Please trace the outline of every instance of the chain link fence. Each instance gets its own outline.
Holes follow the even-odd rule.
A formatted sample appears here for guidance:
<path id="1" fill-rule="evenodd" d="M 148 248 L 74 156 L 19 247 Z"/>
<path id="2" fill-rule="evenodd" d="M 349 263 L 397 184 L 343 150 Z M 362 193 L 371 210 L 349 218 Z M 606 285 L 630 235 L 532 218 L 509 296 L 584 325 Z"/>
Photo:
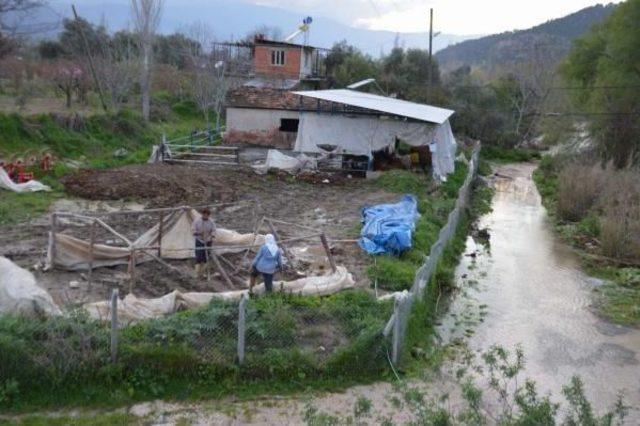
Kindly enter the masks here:
<path id="1" fill-rule="evenodd" d="M 423 295 L 435 271 L 445 249 L 455 236 L 461 215 L 468 204 L 472 188 L 473 181 L 476 177 L 479 159 L 480 148 L 478 144 L 474 149 L 469 164 L 468 174 L 458 194 L 454 209 L 449 213 L 447 222 L 440 231 L 438 239 L 431 247 L 429 255 L 416 273 L 413 286 L 409 291 L 396 294 L 393 314 L 391 316 L 384 331 L 385 336 L 391 335 L 392 361 L 395 365 L 399 363 L 406 332 L 407 323 L 411 314 L 411 310 L 414 300 Z"/>

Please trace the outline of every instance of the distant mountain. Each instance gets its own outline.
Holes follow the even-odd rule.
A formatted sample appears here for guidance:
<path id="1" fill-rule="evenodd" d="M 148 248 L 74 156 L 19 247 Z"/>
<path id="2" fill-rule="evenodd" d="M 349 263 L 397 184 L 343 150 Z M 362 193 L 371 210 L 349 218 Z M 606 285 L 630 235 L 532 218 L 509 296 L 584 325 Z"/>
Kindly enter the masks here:
<path id="1" fill-rule="evenodd" d="M 238 40 L 257 28 L 265 25 L 279 28 L 284 36 L 294 31 L 301 22 L 304 16 L 284 9 L 253 4 L 235 0 L 166 0 L 160 29 L 162 33 L 171 33 L 197 21 L 203 21 L 210 25 L 219 40 Z M 428 33 L 395 33 L 387 31 L 375 31 L 351 27 L 322 16 L 315 16 L 310 33 L 310 45 L 329 48 L 335 43 L 344 40 L 376 58 L 382 52 L 390 52 L 396 40 L 401 46 L 410 47 L 428 48 Z M 61 21 L 62 17 L 71 17 L 71 3 L 76 4 L 78 12 L 81 16 L 95 23 L 105 22 L 112 32 L 131 26 L 129 0 L 109 0 L 105 1 L 77 0 L 50 0 L 50 6 L 40 12 L 39 20 L 46 22 L 56 20 Z M 448 34 L 441 34 L 434 41 L 434 52 L 449 45 L 480 36 L 463 36 Z M 56 33 L 49 32 L 49 37 Z"/>
<path id="2" fill-rule="evenodd" d="M 586 33 L 593 25 L 601 22 L 616 8 L 615 4 L 592 6 L 561 18 L 552 20 L 529 29 L 502 33 L 466 41 L 446 47 L 435 54 L 442 71 L 451 71 L 466 64 L 474 68 L 479 68 L 490 74 L 498 70 L 505 65 L 515 62 L 527 57 L 533 47 L 540 46 L 549 50 L 552 56 L 558 59 L 564 57 L 570 48 L 572 40 Z"/>

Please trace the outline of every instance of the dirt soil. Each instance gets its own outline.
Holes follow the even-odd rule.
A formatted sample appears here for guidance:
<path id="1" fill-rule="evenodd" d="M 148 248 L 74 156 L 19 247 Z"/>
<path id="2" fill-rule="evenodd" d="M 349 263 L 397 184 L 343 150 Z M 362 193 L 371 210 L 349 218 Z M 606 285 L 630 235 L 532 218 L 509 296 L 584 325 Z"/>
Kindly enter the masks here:
<path id="1" fill-rule="evenodd" d="M 215 210 L 213 216 L 218 226 L 243 232 L 253 232 L 258 221 L 264 216 L 313 228 L 325 232 L 329 240 L 337 264 L 345 266 L 353 275 L 358 286 L 369 286 L 366 270 L 370 260 L 354 241 L 358 237 L 360 228 L 360 211 L 363 206 L 396 201 L 399 196 L 379 189 L 371 181 L 322 174 L 314 177 L 304 176 L 299 179 L 282 175 L 259 176 L 249 170 L 211 169 L 164 165 L 135 165 L 106 170 L 82 170 L 62 180 L 73 201 L 65 200 L 57 205 L 58 210 L 91 210 L 108 211 L 129 205 L 124 200 L 149 208 L 216 203 L 235 203 Z M 35 272 L 38 282 L 50 291 L 55 301 L 65 306 L 107 299 L 112 288 L 119 287 L 122 295 L 129 292 L 129 283 L 126 266 L 93 270 L 92 287 L 88 287 L 86 274 L 64 271 L 40 272 L 39 267 L 45 258 L 50 220 L 45 216 L 32 222 L 0 230 L 0 254 Z M 181 272 L 171 271 L 156 262 L 144 263 L 137 268 L 134 294 L 139 297 L 158 297 L 176 289 L 183 291 L 222 291 L 246 287 L 249 256 L 243 260 L 243 255 L 226 255 L 225 259 L 235 266 L 240 265 L 232 287 L 215 273 L 210 281 L 193 279 L 193 261 L 170 262 Z M 107 220 L 113 228 L 134 240 L 158 221 L 154 215 L 133 214 Z M 307 235 L 314 232 L 292 226 L 275 224 L 282 239 Z M 88 229 L 69 225 L 63 232 L 81 236 L 88 236 Z M 299 261 L 296 270 L 310 274 L 311 265 Z M 283 279 L 294 279 L 298 274 L 290 270 Z M 328 268 L 328 264 L 313 266 L 316 271 Z M 78 281 L 80 288 L 71 288 L 70 281 Z M 306 243 L 315 245 L 320 246 L 319 240 Z M 260 232 L 266 233 L 270 230 L 265 226 Z M 81 199 L 102 201 L 88 202 Z"/>

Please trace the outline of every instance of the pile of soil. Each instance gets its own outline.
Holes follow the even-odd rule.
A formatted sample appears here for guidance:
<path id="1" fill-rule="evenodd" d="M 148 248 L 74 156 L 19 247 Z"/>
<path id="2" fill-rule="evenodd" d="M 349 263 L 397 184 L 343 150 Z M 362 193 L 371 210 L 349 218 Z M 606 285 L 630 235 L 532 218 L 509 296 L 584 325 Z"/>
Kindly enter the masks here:
<path id="1" fill-rule="evenodd" d="M 168 206 L 193 203 L 204 204 L 211 202 L 226 202 L 233 201 L 233 189 L 223 180 L 217 179 L 216 173 L 206 169 L 181 166 L 156 164 L 128 166 L 112 169 L 82 169 L 66 177 L 61 180 L 69 194 L 89 200 L 117 200 L 124 199 L 147 200 L 151 206 Z"/>

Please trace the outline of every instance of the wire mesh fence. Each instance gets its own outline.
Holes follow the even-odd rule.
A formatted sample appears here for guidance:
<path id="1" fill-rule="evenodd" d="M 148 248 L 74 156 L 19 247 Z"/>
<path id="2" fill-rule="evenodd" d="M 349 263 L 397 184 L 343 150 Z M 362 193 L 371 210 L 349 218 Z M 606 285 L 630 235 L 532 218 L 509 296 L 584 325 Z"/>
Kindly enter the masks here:
<path id="1" fill-rule="evenodd" d="M 395 365 L 399 363 L 406 332 L 407 323 L 411 314 L 411 307 L 416 298 L 421 297 L 435 272 L 444 250 L 454 237 L 458 227 L 461 215 L 468 203 L 472 187 L 472 183 L 477 173 L 480 149 L 479 145 L 474 148 L 470 162 L 467 176 L 459 191 L 454 209 L 449 213 L 447 222 L 440 230 L 438 239 L 431 247 L 429 255 L 423 264 L 416 273 L 413 286 L 410 291 L 397 294 L 395 300 L 394 311 L 385 328 L 385 334 L 391 334 L 392 360 Z"/>

